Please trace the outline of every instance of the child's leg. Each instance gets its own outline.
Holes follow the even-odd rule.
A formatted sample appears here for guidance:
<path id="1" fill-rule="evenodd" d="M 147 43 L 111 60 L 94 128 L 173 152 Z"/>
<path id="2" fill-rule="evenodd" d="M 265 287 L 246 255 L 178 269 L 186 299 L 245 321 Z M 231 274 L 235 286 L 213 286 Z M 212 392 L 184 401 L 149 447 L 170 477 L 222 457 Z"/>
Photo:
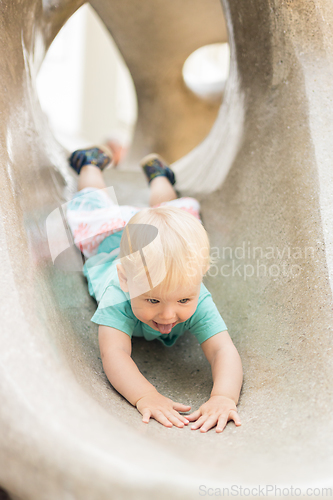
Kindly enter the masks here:
<path id="1" fill-rule="evenodd" d="M 102 189 L 107 188 L 103 177 L 102 172 L 99 168 L 94 165 L 86 165 L 81 168 L 78 180 L 78 191 L 79 191 L 87 187 L 93 187 L 98 189 Z"/>
<path id="2" fill-rule="evenodd" d="M 161 203 L 177 199 L 178 197 L 173 185 L 175 184 L 175 175 L 163 158 L 157 154 L 153 153 L 153 154 L 148 155 L 141 160 L 140 164 L 147 178 L 151 190 L 150 193 L 150 207 Z"/>
<path id="3" fill-rule="evenodd" d="M 176 192 L 167 177 L 162 176 L 158 176 L 151 180 L 149 185 L 150 189 L 150 206 L 154 206 L 163 202 L 170 201 L 178 198 Z"/>
<path id="4" fill-rule="evenodd" d="M 113 161 L 112 154 L 101 146 L 88 149 L 74 151 L 69 159 L 69 163 L 78 175 L 78 191 L 67 205 L 66 210 L 68 223 L 74 238 L 75 245 L 79 248 L 86 258 L 90 258 L 98 252 L 99 246 L 106 238 L 115 234 L 115 238 L 110 238 L 103 251 L 110 252 L 109 248 L 114 245 L 118 246 L 121 231 L 135 213 L 139 211 L 139 207 L 119 206 L 113 196 L 109 197 L 103 177 L 102 170 L 108 166 Z"/>
<path id="5" fill-rule="evenodd" d="M 101 146 L 88 149 L 77 150 L 73 152 L 69 159 L 70 166 L 79 174 L 78 187 L 78 191 L 88 187 L 102 189 L 107 188 L 102 175 L 102 170 L 106 167 L 111 164 L 113 160 L 112 153 L 106 146 Z"/>

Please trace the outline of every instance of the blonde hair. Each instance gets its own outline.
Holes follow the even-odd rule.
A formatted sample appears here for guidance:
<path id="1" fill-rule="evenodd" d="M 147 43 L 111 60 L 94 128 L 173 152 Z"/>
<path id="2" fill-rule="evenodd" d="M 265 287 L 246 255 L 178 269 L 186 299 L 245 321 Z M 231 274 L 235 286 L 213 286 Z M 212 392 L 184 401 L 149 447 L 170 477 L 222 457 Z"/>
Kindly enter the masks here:
<path id="1" fill-rule="evenodd" d="M 119 257 L 127 277 L 135 284 L 140 286 L 137 295 L 146 292 L 162 283 L 164 290 L 174 290 L 180 286 L 186 286 L 201 279 L 210 266 L 210 248 L 208 236 L 200 221 L 191 214 L 183 209 L 170 206 L 160 207 L 143 209 L 132 217 L 125 228 L 121 239 Z"/>

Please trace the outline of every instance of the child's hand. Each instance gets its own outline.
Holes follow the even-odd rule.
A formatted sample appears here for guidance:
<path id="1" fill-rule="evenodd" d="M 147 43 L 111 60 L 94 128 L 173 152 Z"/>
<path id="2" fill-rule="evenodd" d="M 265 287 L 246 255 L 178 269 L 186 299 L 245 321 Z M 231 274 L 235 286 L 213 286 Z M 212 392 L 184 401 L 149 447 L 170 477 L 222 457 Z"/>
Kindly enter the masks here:
<path id="1" fill-rule="evenodd" d="M 222 432 L 229 420 L 233 420 L 236 426 L 240 426 L 241 422 L 238 415 L 236 404 L 232 399 L 222 396 L 213 396 L 196 411 L 186 417 L 190 421 L 195 421 L 197 422 L 190 427 L 194 430 L 200 428 L 200 432 L 206 432 L 217 424 L 216 432 Z"/>
<path id="2" fill-rule="evenodd" d="M 143 416 L 142 422 L 148 423 L 151 417 L 167 427 L 175 426 L 181 428 L 189 423 L 188 419 L 178 413 L 179 410 L 185 412 L 190 410 L 191 406 L 177 403 L 168 398 L 165 397 L 156 391 L 148 394 L 139 399 L 136 404 L 136 407 Z"/>

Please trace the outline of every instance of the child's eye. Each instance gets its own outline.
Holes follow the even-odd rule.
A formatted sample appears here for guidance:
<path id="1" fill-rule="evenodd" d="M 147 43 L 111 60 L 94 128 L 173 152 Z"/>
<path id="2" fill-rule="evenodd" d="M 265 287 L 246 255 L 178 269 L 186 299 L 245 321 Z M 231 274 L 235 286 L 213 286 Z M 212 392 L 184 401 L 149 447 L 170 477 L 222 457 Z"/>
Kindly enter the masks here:
<path id="1" fill-rule="evenodd" d="M 183 304 L 187 303 L 190 299 L 186 298 L 187 299 L 182 299 L 178 301 Z"/>
<path id="2" fill-rule="evenodd" d="M 148 302 L 152 304 L 156 304 L 160 302 L 156 299 L 147 299 Z"/>

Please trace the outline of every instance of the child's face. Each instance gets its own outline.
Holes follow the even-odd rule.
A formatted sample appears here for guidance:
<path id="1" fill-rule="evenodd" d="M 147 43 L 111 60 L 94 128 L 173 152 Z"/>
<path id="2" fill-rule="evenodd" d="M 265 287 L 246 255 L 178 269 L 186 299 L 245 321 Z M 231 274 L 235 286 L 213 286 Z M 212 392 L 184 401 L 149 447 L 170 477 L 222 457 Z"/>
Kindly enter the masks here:
<path id="1" fill-rule="evenodd" d="M 146 293 L 131 299 L 131 304 L 134 315 L 141 321 L 163 334 L 168 334 L 176 324 L 184 322 L 192 316 L 196 310 L 200 291 L 201 282 L 196 282 L 185 288 L 178 288 L 174 291 L 164 293 L 161 285 Z"/>

